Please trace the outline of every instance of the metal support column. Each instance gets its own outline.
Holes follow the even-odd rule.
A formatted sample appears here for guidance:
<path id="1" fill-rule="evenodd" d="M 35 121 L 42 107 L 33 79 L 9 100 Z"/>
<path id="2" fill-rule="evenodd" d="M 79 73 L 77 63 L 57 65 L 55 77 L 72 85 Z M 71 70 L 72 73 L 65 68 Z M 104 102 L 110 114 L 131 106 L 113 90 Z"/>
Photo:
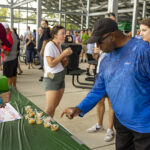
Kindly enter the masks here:
<path id="1" fill-rule="evenodd" d="M 134 37 L 136 33 L 137 17 L 137 12 L 138 4 L 138 0 L 134 0 L 134 6 L 133 11 L 132 24 L 132 37 Z"/>
<path id="2" fill-rule="evenodd" d="M 108 13 L 114 13 L 116 17 L 116 22 L 118 19 L 118 0 L 108 0 Z"/>
<path id="3" fill-rule="evenodd" d="M 21 19 L 20 12 L 20 8 L 19 6 L 18 13 L 18 18 L 19 16 L 18 25 L 18 35 L 20 35 L 20 17 Z"/>
<path id="4" fill-rule="evenodd" d="M 85 16 L 81 15 L 81 25 L 80 29 L 83 30 L 83 20 L 84 18 L 83 17 Z"/>
<path id="5" fill-rule="evenodd" d="M 11 4 L 10 13 L 11 17 L 10 15 L 11 19 L 10 17 L 10 27 L 13 28 L 14 22 L 14 12 L 12 6 L 13 8 L 13 0 L 11 0 Z"/>
<path id="6" fill-rule="evenodd" d="M 39 33 L 38 35 L 38 30 L 40 26 L 42 13 L 42 4 L 41 0 L 37 0 L 37 11 L 36 9 L 37 13 L 37 14 L 36 18 L 37 16 L 36 21 L 37 26 L 36 31 L 36 47 L 38 48 L 39 35 L 38 37 Z"/>
<path id="7" fill-rule="evenodd" d="M 142 18 L 145 18 L 146 16 L 146 1 L 144 1 L 143 4 L 143 9 Z"/>
<path id="8" fill-rule="evenodd" d="M 64 14 L 64 27 L 66 30 L 66 14 Z"/>
<path id="9" fill-rule="evenodd" d="M 89 19 L 90 7 L 90 0 L 87 0 L 87 9 L 86 22 L 86 29 L 90 28 L 89 27 Z"/>
<path id="10" fill-rule="evenodd" d="M 27 5 L 27 13 L 26 16 L 27 14 L 26 26 L 28 26 L 28 2 Z"/>
<path id="11" fill-rule="evenodd" d="M 59 10 L 61 13 L 62 6 L 62 0 L 59 0 Z M 61 14 L 60 12 L 59 15 L 59 25 L 61 25 Z"/>

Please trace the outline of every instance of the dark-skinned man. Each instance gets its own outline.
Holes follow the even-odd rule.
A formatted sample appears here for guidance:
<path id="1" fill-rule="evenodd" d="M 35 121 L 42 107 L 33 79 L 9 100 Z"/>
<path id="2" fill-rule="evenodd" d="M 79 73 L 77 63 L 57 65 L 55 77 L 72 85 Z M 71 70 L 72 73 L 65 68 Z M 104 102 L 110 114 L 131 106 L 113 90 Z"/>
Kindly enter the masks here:
<path id="1" fill-rule="evenodd" d="M 109 98 L 110 98 L 115 115 L 114 120 L 114 126 L 116 130 L 116 150 L 150 150 L 150 86 L 150 44 L 142 40 L 134 38 L 130 38 L 122 33 L 118 28 L 117 23 L 112 20 L 108 18 L 101 18 L 96 22 L 94 26 L 94 30 L 91 37 L 88 42 L 92 43 L 96 42 L 103 52 L 107 53 L 104 57 L 100 65 L 100 69 L 95 84 L 91 90 L 86 97 L 82 100 L 80 104 L 75 107 L 68 108 L 61 114 L 61 118 L 65 114 L 70 120 L 76 116 L 83 116 L 92 109 L 103 96 L 107 93 Z"/>

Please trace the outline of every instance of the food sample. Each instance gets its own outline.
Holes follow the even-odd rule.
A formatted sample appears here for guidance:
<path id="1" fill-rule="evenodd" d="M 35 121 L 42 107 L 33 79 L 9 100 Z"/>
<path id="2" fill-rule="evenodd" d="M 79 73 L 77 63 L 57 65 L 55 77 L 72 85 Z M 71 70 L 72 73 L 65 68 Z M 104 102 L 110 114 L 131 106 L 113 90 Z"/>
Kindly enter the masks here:
<path id="1" fill-rule="evenodd" d="M 43 112 L 39 112 L 39 116 L 42 117 L 43 116 Z"/>
<path id="2" fill-rule="evenodd" d="M 35 123 L 35 119 L 33 118 L 29 118 L 28 121 L 29 124 L 34 124 Z"/>
<path id="3" fill-rule="evenodd" d="M 36 122 L 36 124 L 42 124 L 42 120 L 41 119 L 37 119 Z"/>
<path id="4" fill-rule="evenodd" d="M 25 114 L 25 119 L 29 119 L 30 118 L 28 114 L 26 116 Z"/>
<path id="5" fill-rule="evenodd" d="M 32 111 L 31 106 L 29 106 L 29 105 L 25 107 L 25 111 L 28 113 Z"/>
<path id="6" fill-rule="evenodd" d="M 46 122 L 50 122 L 50 117 L 47 117 L 43 119 L 45 123 Z"/>
<path id="7" fill-rule="evenodd" d="M 53 131 L 57 131 L 59 129 L 59 125 L 55 124 L 52 124 L 51 127 L 52 132 Z"/>
<path id="8" fill-rule="evenodd" d="M 50 123 L 46 122 L 45 121 L 44 126 L 46 128 L 48 128 L 52 125 Z"/>
<path id="9" fill-rule="evenodd" d="M 36 114 L 32 111 L 30 111 L 29 114 L 30 117 L 32 117 Z"/>

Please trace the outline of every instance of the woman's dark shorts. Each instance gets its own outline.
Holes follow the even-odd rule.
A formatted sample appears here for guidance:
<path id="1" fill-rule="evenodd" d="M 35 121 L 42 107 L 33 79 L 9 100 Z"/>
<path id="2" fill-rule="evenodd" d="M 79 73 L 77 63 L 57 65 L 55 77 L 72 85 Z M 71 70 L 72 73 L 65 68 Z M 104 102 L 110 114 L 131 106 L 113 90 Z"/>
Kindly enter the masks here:
<path id="1" fill-rule="evenodd" d="M 48 77 L 44 77 L 43 82 L 44 87 L 45 91 L 54 90 L 58 90 L 64 88 L 65 88 L 65 71 L 64 70 L 58 73 L 54 74 L 54 78 L 52 79 Z"/>
<path id="2" fill-rule="evenodd" d="M 3 63 L 3 75 L 4 75 L 9 78 L 14 77 L 18 76 L 17 75 L 17 69 L 18 63 L 18 59 L 17 58 L 14 60 L 8 61 Z"/>

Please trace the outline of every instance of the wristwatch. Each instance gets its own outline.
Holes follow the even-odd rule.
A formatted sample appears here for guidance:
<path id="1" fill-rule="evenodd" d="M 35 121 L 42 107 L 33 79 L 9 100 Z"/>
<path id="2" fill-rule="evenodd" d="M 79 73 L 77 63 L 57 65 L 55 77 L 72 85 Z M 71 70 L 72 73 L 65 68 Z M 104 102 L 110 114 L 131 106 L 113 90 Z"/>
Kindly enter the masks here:
<path id="1" fill-rule="evenodd" d="M 0 105 L 4 104 L 3 103 L 3 101 L 1 97 L 0 98 Z"/>

